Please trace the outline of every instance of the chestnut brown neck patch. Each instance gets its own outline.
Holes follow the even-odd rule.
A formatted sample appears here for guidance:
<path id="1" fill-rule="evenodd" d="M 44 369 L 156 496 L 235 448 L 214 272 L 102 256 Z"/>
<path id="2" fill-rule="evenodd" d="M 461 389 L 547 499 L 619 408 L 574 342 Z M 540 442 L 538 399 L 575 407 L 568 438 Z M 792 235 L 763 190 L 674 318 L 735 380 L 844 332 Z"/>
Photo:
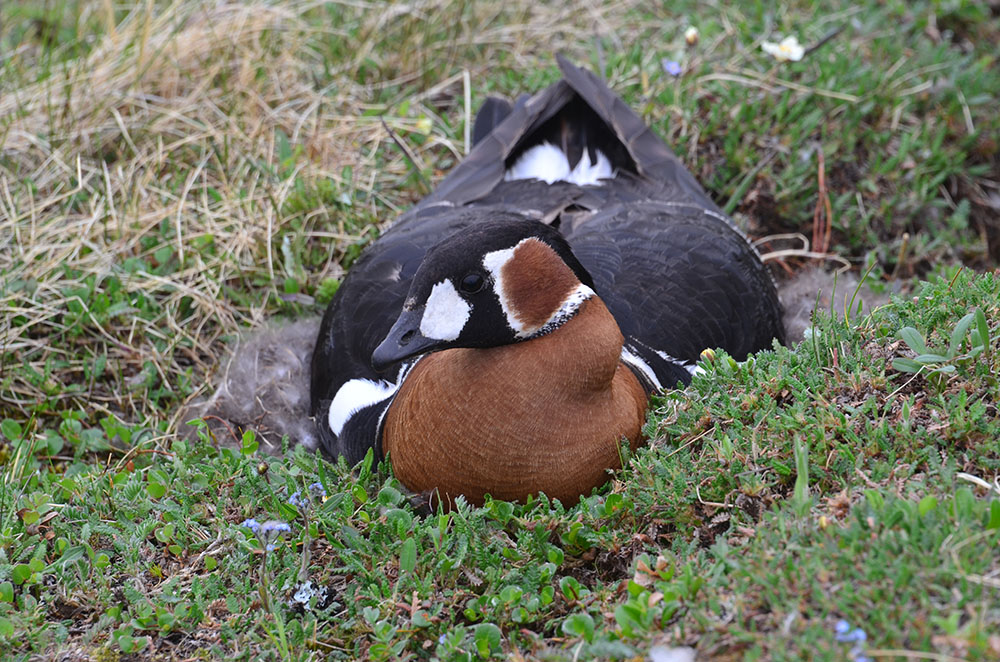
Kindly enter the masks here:
<path id="1" fill-rule="evenodd" d="M 525 331 L 534 332 L 544 326 L 560 309 L 563 304 L 581 284 L 577 277 L 552 248 L 540 240 L 531 238 L 521 241 L 500 268 L 499 289 L 498 293 L 505 307 Z"/>

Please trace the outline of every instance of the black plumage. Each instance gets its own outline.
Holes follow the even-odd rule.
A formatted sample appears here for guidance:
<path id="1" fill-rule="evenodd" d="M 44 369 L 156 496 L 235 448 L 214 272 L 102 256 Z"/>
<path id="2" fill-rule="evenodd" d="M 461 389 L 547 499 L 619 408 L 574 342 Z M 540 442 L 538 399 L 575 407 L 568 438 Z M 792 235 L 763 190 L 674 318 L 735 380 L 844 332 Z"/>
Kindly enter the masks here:
<path id="1" fill-rule="evenodd" d="M 530 219 L 556 226 L 594 282 L 594 288 L 619 323 L 628 349 L 642 358 L 665 387 L 691 379 L 681 363 L 696 361 L 702 349 L 721 346 L 740 360 L 753 351 L 769 348 L 774 339 L 785 341 L 775 286 L 755 250 L 660 138 L 596 76 L 559 58 L 563 79 L 536 95 L 513 104 L 500 100 L 488 101 L 476 123 L 474 148 L 437 189 L 400 218 L 352 267 L 323 319 L 311 363 L 311 410 L 318 419 L 324 449 L 353 463 L 377 442 L 377 430 L 351 422 L 339 437 L 323 422 L 332 399 L 349 379 L 397 381 L 398 364 L 379 374 L 371 365 L 372 353 L 389 331 L 400 312 L 413 277 L 428 250 L 452 234 L 495 220 Z M 593 163 L 598 150 L 608 158 L 616 176 L 597 185 L 503 179 L 506 172 L 527 149 L 546 142 L 559 146 L 573 167 L 587 153 Z M 365 409 L 363 419 L 376 421 L 392 397 Z"/>

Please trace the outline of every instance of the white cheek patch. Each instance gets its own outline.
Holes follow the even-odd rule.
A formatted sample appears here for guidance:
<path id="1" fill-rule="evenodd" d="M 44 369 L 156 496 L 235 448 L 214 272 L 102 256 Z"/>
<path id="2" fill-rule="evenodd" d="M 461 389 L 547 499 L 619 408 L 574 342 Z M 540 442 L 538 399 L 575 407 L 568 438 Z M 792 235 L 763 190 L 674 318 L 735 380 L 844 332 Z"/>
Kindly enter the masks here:
<path id="1" fill-rule="evenodd" d="M 335 435 L 340 436 L 344 426 L 355 413 L 369 406 L 377 403 L 391 396 L 398 389 L 398 384 L 394 384 L 383 381 L 373 381 L 366 379 L 352 379 L 345 383 L 337 392 L 330 406 L 328 413 L 328 425 Z"/>
<path id="2" fill-rule="evenodd" d="M 448 278 L 434 285 L 426 302 L 419 329 L 422 335 L 431 339 L 449 341 L 458 338 L 471 313 L 471 306 L 460 296 L 452 283 Z"/>

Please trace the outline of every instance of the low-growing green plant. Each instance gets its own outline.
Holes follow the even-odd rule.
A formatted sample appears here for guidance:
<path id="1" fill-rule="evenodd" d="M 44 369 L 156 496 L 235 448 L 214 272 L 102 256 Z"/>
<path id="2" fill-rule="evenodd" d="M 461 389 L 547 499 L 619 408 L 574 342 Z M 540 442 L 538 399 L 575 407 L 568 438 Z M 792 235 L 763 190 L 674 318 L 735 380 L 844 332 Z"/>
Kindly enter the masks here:
<path id="1" fill-rule="evenodd" d="M 893 359 L 892 366 L 901 372 L 914 373 L 923 373 L 940 388 L 950 376 L 956 372 L 957 368 L 968 364 L 981 354 L 988 354 L 993 340 L 990 335 L 989 325 L 981 308 L 962 317 L 956 324 L 950 335 L 950 340 L 947 349 L 930 349 L 917 329 L 909 326 L 901 328 L 898 335 L 917 356 L 915 358 L 899 357 Z M 960 353 L 967 338 L 968 340 L 967 351 Z"/>

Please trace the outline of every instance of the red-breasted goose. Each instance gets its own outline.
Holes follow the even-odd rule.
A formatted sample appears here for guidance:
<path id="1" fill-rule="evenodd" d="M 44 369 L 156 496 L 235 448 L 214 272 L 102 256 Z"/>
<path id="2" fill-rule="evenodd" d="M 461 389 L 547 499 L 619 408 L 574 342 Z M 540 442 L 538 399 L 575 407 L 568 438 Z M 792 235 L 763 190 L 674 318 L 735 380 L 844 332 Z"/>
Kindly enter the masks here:
<path id="1" fill-rule="evenodd" d="M 538 491 L 571 502 L 607 480 L 607 470 L 619 467 L 619 443 L 640 444 L 649 393 L 689 382 L 700 351 L 720 346 L 738 359 L 785 339 L 774 283 L 747 239 L 716 206 L 671 151 L 626 104 L 592 74 L 558 58 L 563 79 L 536 95 L 513 104 L 490 98 L 476 119 L 474 148 L 430 196 L 421 201 L 366 250 L 350 270 L 324 316 L 311 365 L 311 403 L 325 451 L 354 463 L 373 447 L 379 459 L 388 453 L 398 479 L 415 491 L 437 490 L 445 500 L 461 495 L 480 504 L 485 494 L 516 500 Z"/>

